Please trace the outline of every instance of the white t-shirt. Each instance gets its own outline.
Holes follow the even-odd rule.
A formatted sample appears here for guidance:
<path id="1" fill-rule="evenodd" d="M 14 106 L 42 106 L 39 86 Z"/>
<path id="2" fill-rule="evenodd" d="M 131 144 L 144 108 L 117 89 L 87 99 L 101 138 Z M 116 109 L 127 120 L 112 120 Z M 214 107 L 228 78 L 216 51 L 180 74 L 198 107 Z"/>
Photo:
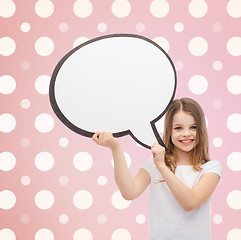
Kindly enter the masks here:
<path id="1" fill-rule="evenodd" d="M 170 190 L 165 182 L 157 183 L 155 182 L 159 180 L 163 180 L 163 177 L 156 167 L 152 159 L 150 159 L 141 167 L 149 173 L 151 177 L 150 192 L 150 218 L 149 222 L 150 226 L 150 240 L 211 240 L 211 201 L 211 197 L 198 208 L 189 212 L 185 211 L 174 197 Z M 218 174 L 221 178 L 222 172 L 222 166 L 217 160 L 213 160 L 202 165 L 202 170 L 199 172 L 195 171 L 192 166 L 177 166 L 175 174 L 184 184 L 190 188 L 193 188 L 203 174 L 212 172 Z"/>

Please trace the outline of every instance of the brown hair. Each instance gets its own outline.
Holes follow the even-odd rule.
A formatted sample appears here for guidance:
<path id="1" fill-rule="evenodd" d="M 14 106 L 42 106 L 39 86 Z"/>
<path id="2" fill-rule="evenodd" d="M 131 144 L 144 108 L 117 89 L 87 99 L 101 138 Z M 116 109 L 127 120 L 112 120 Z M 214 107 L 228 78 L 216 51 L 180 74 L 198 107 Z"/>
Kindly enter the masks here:
<path id="1" fill-rule="evenodd" d="M 167 151 L 165 155 L 165 160 L 166 164 L 172 172 L 175 172 L 176 166 L 176 162 L 175 160 L 177 156 L 174 146 L 171 140 L 172 127 L 173 119 L 174 115 L 179 111 L 183 111 L 187 113 L 192 115 L 195 121 L 197 129 L 197 143 L 196 147 L 192 150 L 191 155 L 192 164 L 195 170 L 199 171 L 201 170 L 200 166 L 210 160 L 209 153 L 209 147 L 207 130 L 206 125 L 205 116 L 203 111 L 201 107 L 197 102 L 192 99 L 188 98 L 181 98 L 181 99 L 173 101 L 165 115 L 163 140 L 167 148 Z"/>

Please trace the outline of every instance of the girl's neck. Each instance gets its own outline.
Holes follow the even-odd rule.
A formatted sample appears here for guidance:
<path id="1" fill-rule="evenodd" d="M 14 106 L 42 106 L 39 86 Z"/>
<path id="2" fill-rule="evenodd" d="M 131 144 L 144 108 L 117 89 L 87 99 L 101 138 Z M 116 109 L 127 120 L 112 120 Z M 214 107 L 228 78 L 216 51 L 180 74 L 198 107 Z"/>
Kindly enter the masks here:
<path id="1" fill-rule="evenodd" d="M 192 164 L 191 157 L 190 159 L 191 154 L 192 153 L 188 152 L 177 151 L 177 157 L 176 162 L 177 166 L 193 165 Z"/>

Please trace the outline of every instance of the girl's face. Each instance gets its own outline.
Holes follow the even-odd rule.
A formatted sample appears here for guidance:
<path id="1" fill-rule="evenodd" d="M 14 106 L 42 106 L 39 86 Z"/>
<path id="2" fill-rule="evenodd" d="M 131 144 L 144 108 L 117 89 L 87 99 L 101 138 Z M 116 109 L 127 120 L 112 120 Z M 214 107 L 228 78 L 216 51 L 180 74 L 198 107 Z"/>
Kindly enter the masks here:
<path id="1" fill-rule="evenodd" d="M 196 128 L 196 124 L 194 119 L 193 116 L 183 111 L 180 111 L 175 114 L 173 118 L 172 129 L 171 139 L 177 153 L 188 153 L 192 151 L 196 146 L 198 142 Z"/>

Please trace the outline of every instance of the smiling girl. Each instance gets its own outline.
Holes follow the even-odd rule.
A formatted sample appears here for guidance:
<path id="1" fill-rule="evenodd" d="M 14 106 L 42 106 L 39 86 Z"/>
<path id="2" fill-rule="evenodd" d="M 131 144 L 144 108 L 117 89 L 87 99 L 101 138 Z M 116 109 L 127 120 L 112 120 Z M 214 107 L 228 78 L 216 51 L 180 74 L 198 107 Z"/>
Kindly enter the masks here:
<path id="1" fill-rule="evenodd" d="M 113 154 L 115 179 L 122 195 L 127 200 L 132 200 L 136 198 L 150 185 L 150 240 L 211 240 L 211 223 L 210 219 L 211 211 L 211 196 L 215 189 L 220 179 L 222 172 L 222 165 L 216 160 L 210 161 L 208 146 L 208 139 L 204 113 L 199 104 L 194 100 L 187 98 L 173 101 L 166 114 L 165 119 L 163 140 L 167 148 L 167 152 L 163 147 L 156 143 L 152 145 L 151 149 L 153 157 L 144 164 L 136 176 L 132 180 L 125 158 L 124 153 L 118 139 L 108 132 L 98 132 L 93 135 L 93 139 L 97 144 L 110 148 Z"/>

